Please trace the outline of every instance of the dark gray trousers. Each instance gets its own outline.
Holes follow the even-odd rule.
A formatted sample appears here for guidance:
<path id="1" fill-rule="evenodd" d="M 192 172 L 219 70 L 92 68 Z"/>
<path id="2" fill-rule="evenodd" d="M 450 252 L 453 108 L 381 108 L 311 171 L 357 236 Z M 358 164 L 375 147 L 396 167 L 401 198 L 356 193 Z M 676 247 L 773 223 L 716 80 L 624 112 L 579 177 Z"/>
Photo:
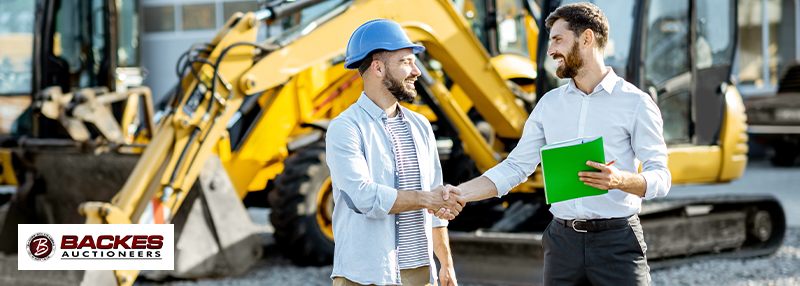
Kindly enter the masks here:
<path id="1" fill-rule="evenodd" d="M 639 217 L 635 215 L 628 219 L 628 224 L 620 227 L 594 232 L 581 233 L 554 220 L 550 224 L 543 234 L 542 242 L 544 251 L 544 285 L 640 285 L 650 285 L 650 276 L 645 253 L 647 248 L 645 243 Z"/>

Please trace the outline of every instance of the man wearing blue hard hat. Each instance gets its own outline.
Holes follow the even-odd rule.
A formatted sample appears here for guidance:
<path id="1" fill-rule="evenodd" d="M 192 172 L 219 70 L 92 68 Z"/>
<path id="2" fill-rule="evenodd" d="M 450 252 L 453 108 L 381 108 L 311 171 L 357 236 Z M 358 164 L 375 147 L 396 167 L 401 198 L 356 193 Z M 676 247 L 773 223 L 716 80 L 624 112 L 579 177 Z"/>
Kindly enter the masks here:
<path id="1" fill-rule="evenodd" d="M 333 214 L 333 229 L 335 240 L 334 263 L 332 276 L 334 286 L 353 285 L 437 285 L 437 275 L 433 258 L 434 251 L 443 267 L 438 275 L 442 285 L 456 285 L 446 226 L 461 210 L 466 201 L 459 193 L 455 193 L 445 200 L 442 195 L 442 173 L 434 134 L 428 120 L 423 116 L 401 106 L 398 102 L 409 102 L 417 96 L 414 84 L 421 72 L 415 63 L 415 54 L 426 50 L 423 46 L 412 43 L 399 24 L 391 20 L 377 19 L 362 24 L 354 31 L 347 44 L 345 68 L 358 69 L 364 83 L 364 90 L 357 102 L 331 121 L 326 138 L 326 160 L 330 169 L 335 204 Z M 438 210 L 441 217 L 435 217 L 425 210 Z"/>

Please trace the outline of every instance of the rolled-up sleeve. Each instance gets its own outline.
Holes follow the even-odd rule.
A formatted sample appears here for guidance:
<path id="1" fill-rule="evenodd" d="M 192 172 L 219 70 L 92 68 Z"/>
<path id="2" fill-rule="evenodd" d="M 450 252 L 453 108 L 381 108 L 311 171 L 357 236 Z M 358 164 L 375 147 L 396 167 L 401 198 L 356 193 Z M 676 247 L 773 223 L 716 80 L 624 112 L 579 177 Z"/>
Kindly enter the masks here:
<path id="1" fill-rule="evenodd" d="M 671 174 L 667 166 L 668 155 L 667 154 L 667 147 L 663 135 L 663 121 L 660 111 L 654 102 L 648 97 L 643 97 L 636 110 L 635 115 L 634 125 L 632 129 L 631 144 L 636 158 L 642 162 L 642 175 L 646 181 L 646 192 L 643 199 L 649 199 L 666 196 L 671 187 Z"/>
<path id="2" fill-rule="evenodd" d="M 370 174 L 361 140 L 360 132 L 354 124 L 346 120 L 334 119 L 329 126 L 326 139 L 326 160 L 330 170 L 334 191 L 337 196 L 342 196 L 348 207 L 357 213 L 363 214 L 372 219 L 383 219 L 387 217 L 397 198 L 397 190 L 391 187 L 375 183 Z"/>
<path id="3" fill-rule="evenodd" d="M 545 144 L 544 130 L 541 119 L 541 111 L 543 104 L 537 104 L 533 111 L 527 120 L 524 127 L 522 136 L 517 145 L 510 153 L 506 159 L 494 167 L 485 172 L 483 176 L 491 180 L 495 185 L 498 191 L 498 197 L 505 195 L 514 187 L 525 181 L 535 170 L 540 161 L 539 147 Z"/>
<path id="4" fill-rule="evenodd" d="M 433 176 L 432 184 L 430 186 L 430 191 L 443 184 L 443 174 L 440 160 L 439 159 L 437 144 L 433 130 L 428 123 L 427 128 L 429 141 L 428 143 L 429 155 L 433 162 L 431 165 L 432 170 L 430 171 Z M 432 228 L 441 227 L 445 227 L 449 225 L 449 221 L 447 220 L 438 218 L 432 215 L 425 213 L 432 218 Z"/>

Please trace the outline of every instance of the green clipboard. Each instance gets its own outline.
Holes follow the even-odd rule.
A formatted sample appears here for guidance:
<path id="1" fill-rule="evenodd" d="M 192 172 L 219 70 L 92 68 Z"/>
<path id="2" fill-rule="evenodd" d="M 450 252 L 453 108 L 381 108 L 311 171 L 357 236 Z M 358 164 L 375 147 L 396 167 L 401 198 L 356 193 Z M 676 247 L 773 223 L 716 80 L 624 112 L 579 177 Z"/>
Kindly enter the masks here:
<path id="1" fill-rule="evenodd" d="M 599 171 L 595 168 L 586 165 L 587 160 L 606 164 L 602 136 L 580 138 L 543 145 L 539 150 L 541 159 L 545 189 L 546 204 L 565 201 L 577 198 L 606 194 L 608 191 L 589 186 L 580 181 L 578 173 L 582 171 Z"/>

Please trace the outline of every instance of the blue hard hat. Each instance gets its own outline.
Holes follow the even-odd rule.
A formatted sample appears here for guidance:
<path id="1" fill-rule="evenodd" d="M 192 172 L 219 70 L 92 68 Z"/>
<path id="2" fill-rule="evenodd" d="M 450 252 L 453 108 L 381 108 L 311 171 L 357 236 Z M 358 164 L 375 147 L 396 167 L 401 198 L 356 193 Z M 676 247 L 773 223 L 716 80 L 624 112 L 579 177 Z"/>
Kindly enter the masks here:
<path id="1" fill-rule="evenodd" d="M 425 51 L 425 47 L 412 43 L 400 25 L 392 20 L 384 19 L 376 19 L 367 22 L 358 27 L 351 36 L 347 46 L 345 64 L 345 69 L 358 69 L 360 63 L 370 52 L 381 49 L 383 50 L 392 51 L 408 48 L 412 48 L 413 53 L 416 54 Z"/>

